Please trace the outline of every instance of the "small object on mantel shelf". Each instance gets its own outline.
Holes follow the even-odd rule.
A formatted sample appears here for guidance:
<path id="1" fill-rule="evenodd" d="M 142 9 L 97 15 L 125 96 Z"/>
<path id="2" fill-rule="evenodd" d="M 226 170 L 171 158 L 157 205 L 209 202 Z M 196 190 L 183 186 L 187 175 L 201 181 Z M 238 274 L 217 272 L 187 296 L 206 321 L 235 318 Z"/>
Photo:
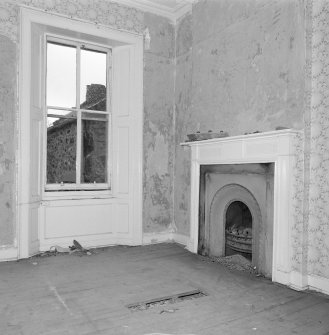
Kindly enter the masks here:
<path id="1" fill-rule="evenodd" d="M 255 134 L 260 133 L 262 132 L 257 130 L 253 132 L 248 132 L 244 133 L 244 135 Z"/>
<path id="2" fill-rule="evenodd" d="M 276 130 L 280 130 L 291 129 L 289 127 L 279 126 L 278 126 L 274 129 Z"/>
<path id="3" fill-rule="evenodd" d="M 195 132 L 197 133 L 187 134 L 188 139 L 186 142 L 194 141 L 198 141 L 211 139 L 225 137 L 229 136 L 229 134 L 225 131 L 221 130 L 220 132 L 214 132 L 211 130 L 207 131 L 209 132 L 202 133 L 199 131 Z"/>

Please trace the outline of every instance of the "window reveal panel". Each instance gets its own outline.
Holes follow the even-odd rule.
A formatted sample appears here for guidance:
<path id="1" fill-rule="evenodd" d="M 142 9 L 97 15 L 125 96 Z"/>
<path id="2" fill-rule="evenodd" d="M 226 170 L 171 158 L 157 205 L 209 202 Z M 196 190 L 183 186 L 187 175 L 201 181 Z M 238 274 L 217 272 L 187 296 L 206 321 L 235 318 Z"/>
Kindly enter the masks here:
<path id="1" fill-rule="evenodd" d="M 57 117 L 52 116 L 47 118 L 47 184 L 68 183 L 76 183 L 76 169 L 77 135 L 77 121 L 76 117 Z"/>

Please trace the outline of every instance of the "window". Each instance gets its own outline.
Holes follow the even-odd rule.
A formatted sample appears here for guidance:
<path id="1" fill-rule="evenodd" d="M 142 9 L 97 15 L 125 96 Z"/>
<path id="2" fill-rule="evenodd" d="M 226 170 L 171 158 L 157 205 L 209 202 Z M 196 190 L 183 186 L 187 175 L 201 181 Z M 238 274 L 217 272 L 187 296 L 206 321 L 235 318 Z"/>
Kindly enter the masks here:
<path id="1" fill-rule="evenodd" d="M 46 190 L 75 190 L 110 189 L 109 164 L 110 94 L 110 86 L 111 50 L 103 47 L 80 42 L 60 39 L 48 36 L 46 43 L 46 92 L 45 107 L 47 120 L 46 125 Z"/>
<path id="2" fill-rule="evenodd" d="M 72 236 L 80 236 L 87 245 L 113 245 L 118 244 L 137 245 L 142 243 L 143 169 L 143 35 L 116 30 L 100 24 L 82 21 L 32 8 L 22 7 L 20 13 L 19 91 L 20 95 L 17 117 L 18 136 L 17 143 L 18 156 L 17 167 L 17 210 L 19 257 L 26 258 L 42 250 L 47 250 L 50 246 L 71 240 Z M 58 173 L 49 174 L 47 179 L 47 160 L 55 166 L 55 160 L 48 159 L 47 154 L 47 131 L 56 121 L 69 122 L 76 124 L 72 143 L 80 143 L 71 150 L 77 168 L 69 170 L 76 178 L 64 178 Z M 81 106 L 85 99 L 87 88 L 84 94 L 79 93 L 84 79 L 83 64 L 83 49 L 97 56 L 107 55 L 106 100 L 106 111 L 99 110 L 91 105 Z M 105 162 L 90 159 L 97 143 L 90 141 L 90 135 L 83 137 L 83 126 L 97 120 L 107 127 L 107 148 Z M 48 47 L 58 47 L 67 52 L 74 61 L 70 62 L 66 57 L 60 64 L 57 53 L 54 58 L 54 73 L 63 80 L 52 89 L 50 54 Z M 103 178 L 94 180 L 85 171 L 94 160 L 101 169 Z M 69 86 L 73 86 L 72 101 L 65 102 L 57 98 L 52 102 L 50 90 L 55 94 L 65 94 Z M 87 83 L 104 85 L 104 82 L 91 78 Z M 66 162 L 58 152 L 56 158 L 64 167 Z M 78 93 L 81 97 L 81 102 L 76 100 Z M 68 77 L 72 67 L 71 82 Z M 94 120 L 86 120 L 86 114 Z M 83 148 L 88 145 L 88 152 Z"/>

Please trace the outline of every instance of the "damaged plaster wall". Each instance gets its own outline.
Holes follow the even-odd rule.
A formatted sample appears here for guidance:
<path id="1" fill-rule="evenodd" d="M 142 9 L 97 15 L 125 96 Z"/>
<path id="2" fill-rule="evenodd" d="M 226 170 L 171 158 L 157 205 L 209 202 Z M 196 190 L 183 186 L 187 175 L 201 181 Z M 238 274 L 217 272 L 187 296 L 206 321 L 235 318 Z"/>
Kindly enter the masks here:
<path id="1" fill-rule="evenodd" d="M 177 73 L 175 103 L 176 107 L 175 131 L 176 135 L 175 168 L 175 220 L 180 233 L 189 234 L 189 192 L 190 188 L 189 171 L 190 165 L 189 150 L 180 147 L 179 143 L 186 140 L 186 134 L 195 132 L 200 124 L 200 132 L 226 130 L 231 136 L 248 132 L 273 130 L 278 126 L 303 129 L 303 118 L 305 83 L 305 45 L 304 2 L 299 0 L 281 1 L 255 1 L 251 0 L 237 1 L 223 0 L 219 1 L 203 0 L 193 6 L 192 14 L 181 19 L 177 27 Z"/>
<path id="2" fill-rule="evenodd" d="M 15 148 L 14 144 L 17 140 L 15 121 L 17 111 L 16 100 L 17 91 L 16 86 L 17 73 L 19 65 L 16 59 L 19 49 L 19 5 L 24 5 L 68 16 L 106 25 L 115 29 L 120 29 L 142 34 L 147 26 L 151 35 L 151 49 L 146 51 L 144 55 L 144 103 L 145 107 L 144 128 L 144 222 L 144 230 L 149 232 L 166 230 L 172 219 L 172 183 L 173 173 L 172 169 L 173 153 L 173 92 L 174 82 L 173 78 L 174 64 L 173 60 L 174 40 L 174 27 L 168 20 L 151 14 L 146 14 L 136 9 L 105 0 L 1 0 L 0 6 L 0 136 L 0 246 L 5 248 L 15 246 L 16 229 L 15 224 L 15 194 L 16 190 L 15 169 L 15 163 L 18 159 L 15 155 Z"/>
<path id="3" fill-rule="evenodd" d="M 143 203 L 144 221 L 144 232 L 165 232 L 171 224 L 173 219 L 172 193 L 173 191 L 173 154 L 174 150 L 173 121 L 174 72 L 174 62 L 175 32 L 174 27 L 167 19 L 151 14 L 145 13 L 144 24 L 149 28 L 151 37 L 150 49 L 144 51 L 144 179 L 144 199 Z"/>
<path id="4" fill-rule="evenodd" d="M 193 117 L 191 112 L 192 102 L 192 80 L 193 72 L 192 49 L 193 42 L 192 29 L 192 15 L 187 15 L 181 18 L 176 27 L 176 73 L 175 96 L 175 115 L 176 119 L 175 126 L 175 150 L 174 183 L 174 208 L 175 220 L 179 233 L 188 235 L 190 227 L 189 219 L 190 187 L 190 151 L 187 149 L 182 149 L 179 144 L 185 140 L 186 134 L 196 127 L 197 122 Z"/>
<path id="5" fill-rule="evenodd" d="M 314 276 L 314 281 L 318 278 L 329 278 L 329 209 L 328 205 L 329 199 L 329 122 L 328 114 L 329 102 L 329 91 L 328 87 L 329 79 L 329 0 L 320 0 L 318 1 L 311 1 L 312 19 L 312 25 L 311 29 L 312 33 L 312 77 L 312 92 L 310 118 L 307 128 L 309 130 L 305 139 L 307 142 L 305 147 L 310 151 L 304 156 L 309 157 L 310 164 L 309 169 L 309 205 L 308 210 L 305 214 L 307 239 L 307 249 L 308 253 L 307 264 L 307 271 L 309 275 Z"/>
<path id="6" fill-rule="evenodd" d="M 16 96 L 16 45 L 8 37 L 0 35 L 0 247 L 6 246 L 9 247 L 14 245 L 16 228 L 14 222 L 15 218 L 14 214 L 15 208 L 15 174 L 15 149 L 14 145 Z"/>

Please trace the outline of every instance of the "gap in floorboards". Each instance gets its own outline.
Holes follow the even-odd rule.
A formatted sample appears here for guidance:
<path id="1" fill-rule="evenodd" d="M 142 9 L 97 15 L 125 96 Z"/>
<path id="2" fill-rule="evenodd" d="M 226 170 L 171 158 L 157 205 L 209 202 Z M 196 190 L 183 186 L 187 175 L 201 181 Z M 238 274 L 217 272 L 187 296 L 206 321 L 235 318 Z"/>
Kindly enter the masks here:
<path id="1" fill-rule="evenodd" d="M 134 311 L 138 311 L 147 310 L 147 309 L 168 304 L 172 304 L 183 301 L 195 299 L 203 297 L 208 295 L 203 291 L 199 290 L 192 290 L 194 291 L 190 291 L 177 294 L 170 296 L 162 297 L 149 300 L 142 302 L 141 302 L 130 304 L 126 306 L 129 310 Z"/>

